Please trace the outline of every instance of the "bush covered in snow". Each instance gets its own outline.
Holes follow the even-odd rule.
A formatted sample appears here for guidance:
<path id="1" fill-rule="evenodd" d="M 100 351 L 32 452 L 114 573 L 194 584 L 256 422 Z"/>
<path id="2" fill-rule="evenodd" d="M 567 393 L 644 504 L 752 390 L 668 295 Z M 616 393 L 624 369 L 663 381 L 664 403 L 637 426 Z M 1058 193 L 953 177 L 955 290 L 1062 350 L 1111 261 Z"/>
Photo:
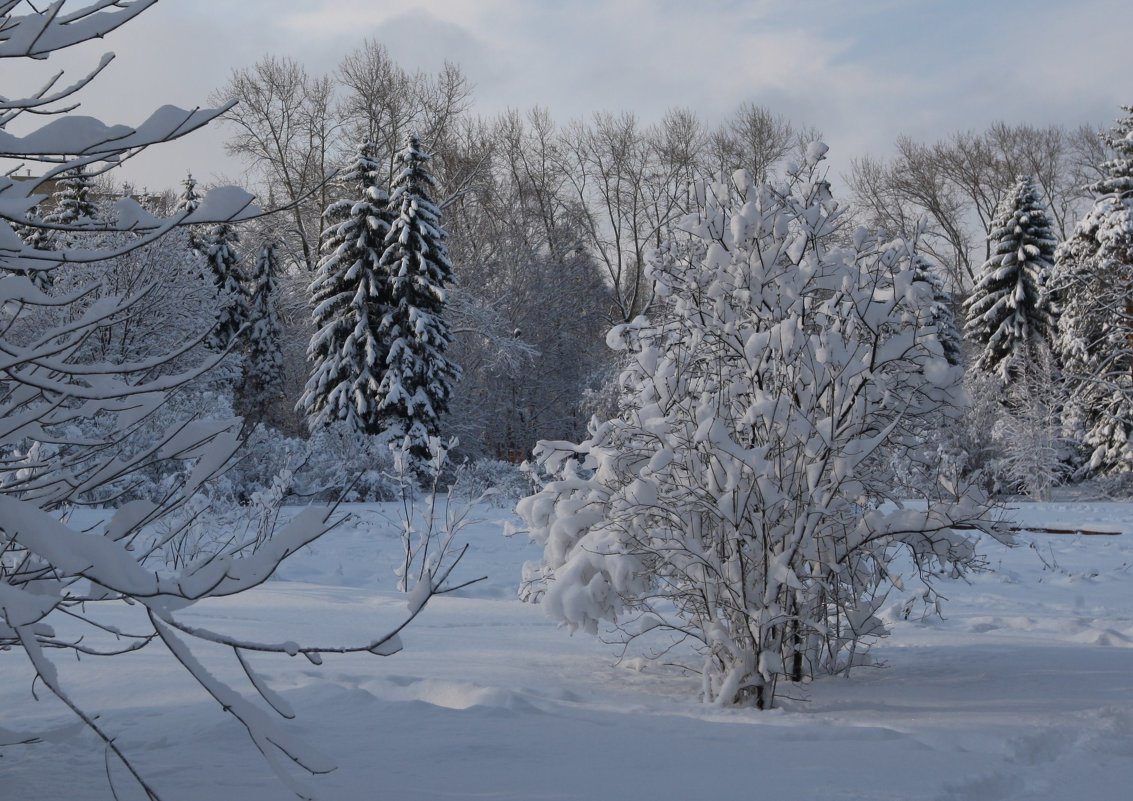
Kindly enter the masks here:
<path id="1" fill-rule="evenodd" d="M 581 443 L 541 442 L 536 459 L 552 478 L 516 508 L 544 550 L 543 562 L 527 566 L 525 593 L 570 627 L 597 633 L 600 623 L 613 623 L 627 642 L 646 634 L 671 638 L 659 648 L 671 662 L 675 643 L 697 643 L 704 700 L 725 704 L 749 701 L 762 708 L 773 704 L 777 682 L 845 671 L 862 660 L 862 645 L 885 630 L 876 614 L 891 586 L 903 584 L 890 568 L 898 551 L 911 555 L 917 576 L 928 584 L 936 574 L 960 576 L 981 564 L 973 545 L 956 527 L 990 528 L 987 503 L 977 490 L 947 481 L 904 483 L 892 466 L 905 461 L 905 475 L 937 476 L 924 437 L 960 416 L 959 369 L 947 362 L 933 321 L 931 289 L 916 277 L 915 252 L 904 240 L 884 241 L 860 229 L 849 247 L 837 245 L 842 213 L 816 170 L 827 148 L 816 142 L 784 186 L 754 185 L 742 171 L 730 183 L 698 184 L 692 194 L 699 210 L 683 222 L 684 235 L 655 253 L 650 273 L 661 299 L 652 315 L 612 329 L 607 341 L 625 354 L 618 415 L 591 423 L 590 437 Z"/>

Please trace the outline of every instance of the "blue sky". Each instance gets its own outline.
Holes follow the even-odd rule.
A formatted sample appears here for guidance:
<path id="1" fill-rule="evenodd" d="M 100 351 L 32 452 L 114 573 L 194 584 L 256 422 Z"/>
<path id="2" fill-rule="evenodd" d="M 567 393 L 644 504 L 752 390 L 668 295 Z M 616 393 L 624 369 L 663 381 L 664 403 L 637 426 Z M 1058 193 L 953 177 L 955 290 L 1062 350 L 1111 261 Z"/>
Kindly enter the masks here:
<path id="1" fill-rule="evenodd" d="M 446 58 L 459 63 L 476 87 L 474 110 L 486 114 L 540 104 L 561 121 L 601 110 L 631 110 L 648 123 L 672 106 L 688 106 L 712 123 L 746 100 L 761 104 L 823 132 L 836 167 L 865 152 L 885 154 L 900 133 L 928 141 L 960 129 L 981 129 L 999 118 L 1013 123 L 1108 124 L 1122 103 L 1133 103 L 1133 2 L 1114 0 L 771 0 L 689 2 L 685 0 L 429 0 L 408 3 L 368 0 L 163 0 L 133 24 L 65 59 L 66 66 L 88 65 L 105 49 L 120 56 L 105 78 L 87 93 L 83 110 L 110 122 L 140 122 L 149 110 L 167 102 L 187 107 L 203 104 L 234 68 L 248 66 L 267 53 L 292 56 L 316 73 L 332 70 L 340 57 L 371 35 L 384 43 L 404 67 L 433 70 Z M 205 180 L 239 176 L 239 166 L 224 157 L 222 126 L 135 162 L 133 180 L 153 188 L 175 183 L 188 167 Z"/>

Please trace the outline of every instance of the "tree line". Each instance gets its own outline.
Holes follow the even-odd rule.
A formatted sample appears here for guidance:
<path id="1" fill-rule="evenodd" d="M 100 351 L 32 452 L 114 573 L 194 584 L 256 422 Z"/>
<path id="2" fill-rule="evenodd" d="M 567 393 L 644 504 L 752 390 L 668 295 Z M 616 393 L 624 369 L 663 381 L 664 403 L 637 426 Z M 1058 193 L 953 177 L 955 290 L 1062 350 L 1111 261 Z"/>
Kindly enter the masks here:
<path id="1" fill-rule="evenodd" d="M 381 44 L 370 39 L 326 75 L 311 75 L 293 58 L 270 56 L 235 72 L 213 99 L 240 101 L 226 113 L 229 151 L 247 162 L 259 196 L 286 207 L 272 224 L 296 277 L 313 273 L 327 244 L 323 211 L 346 195 L 340 178 L 360 141 L 370 143 L 376 174 L 387 187 L 397 168 L 400 139 L 413 130 L 428 149 L 454 282 L 448 296 L 452 362 L 464 369 L 445 424 L 480 455 L 521 459 L 539 439 L 580 437 L 591 414 L 609 400 L 603 392 L 617 366 L 602 341 L 605 328 L 649 313 L 656 299 L 647 260 L 698 206 L 689 187 L 743 170 L 757 182 L 783 180 L 820 133 L 748 102 L 715 127 L 688 109 L 674 109 L 650 125 L 628 112 L 601 112 L 560 124 L 547 109 L 512 110 L 492 118 L 475 115 L 473 88 L 458 66 L 447 63 L 434 74 L 400 68 Z M 996 218 L 1027 176 L 1058 243 L 1068 239 L 1094 199 L 1090 187 L 1103 176 L 1111 142 L 1088 125 L 1074 127 L 995 124 L 982 132 L 956 132 L 930 144 L 899 137 L 892 158 L 863 156 L 853 160 L 839 195 L 850 209 L 841 227 L 866 226 L 915 237 L 923 270 L 941 284 L 935 300 L 981 348 L 964 308 L 996 250 Z M 283 280 L 283 321 L 290 363 L 302 359 L 309 334 L 305 277 Z M 995 468 L 1013 459 L 1002 447 L 993 452 L 962 442 L 969 467 Z M 307 373 L 295 365 L 285 369 L 287 409 L 302 392 Z M 298 432 L 303 422 L 280 412 L 275 423 Z M 1073 461 L 1063 441 L 1061 462 Z"/>

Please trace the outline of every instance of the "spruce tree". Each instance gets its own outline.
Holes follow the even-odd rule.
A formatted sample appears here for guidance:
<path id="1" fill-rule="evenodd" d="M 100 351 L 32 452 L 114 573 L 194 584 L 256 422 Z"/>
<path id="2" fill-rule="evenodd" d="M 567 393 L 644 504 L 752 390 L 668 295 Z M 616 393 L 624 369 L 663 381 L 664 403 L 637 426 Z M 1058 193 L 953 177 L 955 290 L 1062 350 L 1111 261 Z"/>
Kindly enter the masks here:
<path id="1" fill-rule="evenodd" d="M 1022 177 L 1000 205 L 989 235 L 993 253 L 983 266 L 972 293 L 964 305 L 967 315 L 965 337 L 980 349 L 973 367 L 1008 383 L 1024 371 L 1032 357 L 1031 348 L 1047 347 L 1054 333 L 1054 322 L 1044 293 L 1053 265 L 1057 240 L 1039 192 L 1030 177 Z"/>
<path id="2" fill-rule="evenodd" d="M 1080 474 L 1103 474 L 1133 471 L 1133 333 L 1133 106 L 1127 106 L 1112 133 L 1103 136 L 1115 156 L 1099 166 L 1104 177 L 1089 188 L 1096 198 L 1092 207 L 1078 223 L 1073 234 L 1057 251 L 1053 294 L 1060 313 L 1056 350 L 1068 385 L 1067 424 L 1085 446 L 1087 457 Z"/>
<path id="3" fill-rule="evenodd" d="M 98 208 L 92 196 L 93 190 L 91 178 L 82 165 L 62 174 L 56 183 L 56 188 L 52 195 L 52 209 L 42 220 L 50 225 L 71 226 L 82 220 L 96 221 L 99 216 Z"/>
<path id="4" fill-rule="evenodd" d="M 378 407 L 378 389 L 384 373 L 389 348 L 380 331 L 382 321 L 389 308 L 389 279 L 380 262 L 386 237 L 391 227 L 387 191 L 380 185 L 381 168 L 372 143 L 361 143 L 355 162 L 342 180 L 354 189 L 354 197 L 331 203 L 324 212 L 323 254 L 311 285 L 314 331 L 307 353 L 314 367 L 296 409 L 306 416 L 311 430 L 338 421 L 347 421 L 355 430 L 368 434 L 379 434 L 385 426 Z"/>
<path id="5" fill-rule="evenodd" d="M 196 189 L 197 183 L 190 171 L 182 183 L 182 192 L 178 195 L 175 206 L 175 211 L 190 214 L 200 206 L 200 197 Z M 195 251 L 201 251 L 203 246 L 201 241 L 194 227 L 190 225 L 188 234 L 190 247 Z"/>
<path id="6" fill-rule="evenodd" d="M 431 196 L 436 186 L 427 166 L 432 156 L 423 150 L 416 134 L 410 134 L 396 161 L 400 168 L 392 184 L 389 202 L 393 217 L 380 264 L 389 277 L 390 309 L 382 320 L 382 340 L 388 344 L 387 367 L 378 389 L 379 406 L 390 427 L 409 437 L 412 454 L 421 459 L 429 458 L 428 438 L 438 435 L 440 417 L 446 410 L 460 369 L 445 357 L 451 334 L 444 316 L 446 297 L 445 285 L 452 281 L 452 268 L 445 244 L 446 234 L 440 223 L 440 211 Z"/>
<path id="7" fill-rule="evenodd" d="M 229 346 L 239 330 L 248 320 L 247 294 L 243 286 L 238 249 L 239 236 L 234 226 L 226 222 L 213 226 L 204 244 L 206 256 L 217 291 L 218 298 L 217 321 L 208 341 L 210 346 L 219 351 Z"/>
<path id="8" fill-rule="evenodd" d="M 946 291 L 944 282 L 934 269 L 931 263 L 917 252 L 912 258 L 914 282 L 922 282 L 929 287 L 931 294 L 929 301 L 930 318 L 935 326 L 938 340 L 948 363 L 954 366 L 960 365 L 964 359 L 961 338 L 952 309 L 952 296 Z"/>
<path id="9" fill-rule="evenodd" d="M 54 231 L 34 225 L 34 221 L 39 215 L 40 210 L 38 206 L 28 213 L 29 224 L 13 226 L 15 231 L 26 245 L 34 250 L 45 251 L 53 250 L 55 240 Z M 44 292 L 48 291 L 53 284 L 53 279 L 51 269 L 30 269 L 20 270 L 16 273 L 27 277 L 35 287 Z"/>
<path id="10" fill-rule="evenodd" d="M 248 305 L 249 325 L 246 341 L 243 401 L 245 418 L 255 422 L 263 418 L 268 405 L 281 395 L 281 382 L 283 366 L 283 357 L 281 349 L 282 329 L 274 304 L 276 287 L 277 261 L 275 246 L 266 242 L 260 249 L 252 277 L 252 294 Z"/>
<path id="11" fill-rule="evenodd" d="M 65 172 L 56 181 L 48 206 L 50 211 L 42 217 L 43 226 L 37 225 L 33 219 L 29 225 L 19 227 L 19 233 L 26 244 L 36 250 L 51 251 L 69 248 L 76 244 L 75 233 L 64 230 L 56 230 L 55 226 L 68 227 L 82 220 L 93 221 L 99 218 L 99 210 L 92 197 L 92 187 L 90 177 L 83 166 L 79 166 Z M 53 285 L 52 270 L 26 270 L 27 276 L 37 288 L 46 291 Z M 40 210 L 38 206 L 32 213 L 31 217 L 38 215 Z"/>

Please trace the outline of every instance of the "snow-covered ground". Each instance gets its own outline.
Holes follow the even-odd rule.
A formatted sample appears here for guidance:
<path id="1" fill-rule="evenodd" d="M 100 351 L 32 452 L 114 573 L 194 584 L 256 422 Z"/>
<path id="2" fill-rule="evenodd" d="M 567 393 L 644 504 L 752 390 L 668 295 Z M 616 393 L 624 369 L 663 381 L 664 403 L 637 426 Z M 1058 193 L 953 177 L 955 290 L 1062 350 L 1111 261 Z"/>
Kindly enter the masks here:
<path id="1" fill-rule="evenodd" d="M 1128 531 L 1124 536 L 1023 536 L 1017 549 L 986 546 L 992 571 L 948 588 L 944 618 L 899 620 L 903 597 L 892 596 L 893 634 L 872 651 L 882 665 L 785 691 L 780 708 L 769 712 L 708 707 L 696 702 L 697 678 L 630 658 L 617 663 L 617 651 L 584 633 L 572 637 L 514 596 L 522 562 L 539 555 L 522 537 L 502 537 L 504 511 L 483 506 L 465 538 L 472 546 L 459 574 L 490 577 L 459 595 L 436 598 L 403 637 L 406 649 L 393 657 L 337 657 L 316 666 L 299 657 L 254 660 L 299 716 L 288 728 L 337 760 L 339 770 L 308 781 L 326 801 L 485 799 L 616 799 L 620 801 L 711 798 L 900 801 L 1117 800 L 1133 797 L 1133 503 L 1018 504 L 1017 518 L 1039 524 L 1087 524 Z M 291 797 L 260 758 L 238 723 L 224 713 L 156 646 L 142 652 L 110 659 L 60 660 L 61 677 L 84 707 L 95 711 L 166 801 L 264 801 Z M 354 519 L 284 565 L 278 580 L 241 597 L 204 604 L 191 613 L 198 623 L 239 635 L 322 643 L 359 642 L 403 613 L 405 599 L 392 590 L 399 541 L 377 505 L 349 507 Z M 103 749 L 33 678 L 21 654 L 0 654 L 0 729 L 47 731 L 43 743 L 0 748 L 0 797 L 4 801 L 109 800 Z M 243 674 L 229 653 L 203 653 L 210 670 L 239 685 Z M 111 765 L 120 799 L 142 798 L 119 766 Z"/>

